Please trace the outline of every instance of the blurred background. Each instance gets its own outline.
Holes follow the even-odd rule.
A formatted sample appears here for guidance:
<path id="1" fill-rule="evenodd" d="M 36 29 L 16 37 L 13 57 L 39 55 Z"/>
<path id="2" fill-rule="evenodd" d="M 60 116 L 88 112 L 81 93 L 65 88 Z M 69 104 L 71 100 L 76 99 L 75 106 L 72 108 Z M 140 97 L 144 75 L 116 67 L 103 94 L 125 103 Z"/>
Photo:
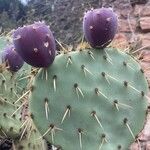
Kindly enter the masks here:
<path id="1" fill-rule="evenodd" d="M 147 11 L 144 9 L 148 7 L 147 13 L 150 12 L 149 7 L 148 0 L 0 0 L 0 33 L 7 32 L 17 28 L 19 26 L 23 26 L 23 25 L 32 23 L 35 21 L 40 21 L 44 20 L 50 27 L 54 34 L 57 40 L 59 40 L 66 44 L 75 44 L 81 41 L 82 35 L 82 21 L 83 15 L 85 11 L 91 8 L 96 8 L 104 6 L 105 7 L 112 7 L 118 15 L 119 19 L 119 33 L 125 33 L 121 37 L 125 35 L 129 41 L 133 41 L 134 37 L 134 32 L 139 34 L 141 31 L 141 27 L 137 21 L 137 20 L 141 14 L 142 10 Z M 144 29 L 146 33 L 148 31 Z M 150 20 L 149 23 L 150 25 Z M 144 24 L 145 26 L 145 21 Z"/>

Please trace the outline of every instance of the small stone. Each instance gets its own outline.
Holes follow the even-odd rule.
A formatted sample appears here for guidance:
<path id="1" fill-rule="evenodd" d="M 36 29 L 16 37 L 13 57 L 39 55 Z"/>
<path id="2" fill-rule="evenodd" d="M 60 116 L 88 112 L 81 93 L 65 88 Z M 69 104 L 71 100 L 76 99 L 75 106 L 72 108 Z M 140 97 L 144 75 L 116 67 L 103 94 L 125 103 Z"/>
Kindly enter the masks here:
<path id="1" fill-rule="evenodd" d="M 142 38 L 142 46 L 145 47 L 146 47 L 146 49 L 150 48 L 150 33 L 145 33 L 147 34 L 143 34 L 141 38 Z"/>
<path id="2" fill-rule="evenodd" d="M 147 142 L 146 146 L 146 150 L 150 150 L 150 142 Z"/>
<path id="3" fill-rule="evenodd" d="M 127 18 L 126 20 L 122 19 L 119 21 L 119 29 L 118 27 L 119 32 L 123 32 L 130 33 L 131 31 L 129 24 L 131 25 L 133 31 L 135 31 L 137 26 L 136 24 L 137 24 L 135 19 L 134 18 L 130 18 L 128 23 Z"/>
<path id="4" fill-rule="evenodd" d="M 136 17 L 141 15 L 142 10 L 143 12 L 144 6 L 145 5 L 135 5 L 134 12 L 134 14 Z"/>
<path id="5" fill-rule="evenodd" d="M 144 8 L 143 6 L 143 11 L 141 11 L 141 16 L 150 16 L 150 3 L 148 6 L 147 4 Z"/>
<path id="6" fill-rule="evenodd" d="M 147 32 L 149 32 L 150 30 L 150 17 L 142 17 L 141 19 L 140 17 L 139 23 L 140 21 L 140 26 L 142 30 L 142 31 Z"/>
<path id="7" fill-rule="evenodd" d="M 134 6 L 136 4 L 145 4 L 149 1 L 147 0 L 130 0 L 131 5 Z"/>

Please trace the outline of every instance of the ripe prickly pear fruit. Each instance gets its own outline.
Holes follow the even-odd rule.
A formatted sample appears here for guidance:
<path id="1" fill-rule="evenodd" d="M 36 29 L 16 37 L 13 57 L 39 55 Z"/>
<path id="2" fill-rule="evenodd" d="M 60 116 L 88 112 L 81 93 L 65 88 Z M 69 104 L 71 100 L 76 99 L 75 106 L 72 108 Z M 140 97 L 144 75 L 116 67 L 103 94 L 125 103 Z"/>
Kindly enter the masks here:
<path id="1" fill-rule="evenodd" d="M 24 61 L 32 66 L 37 67 L 47 67 L 51 64 L 53 63 L 55 57 L 56 49 L 55 40 L 51 31 L 47 25 L 44 24 L 46 23 L 40 22 L 35 22 L 35 23 L 30 25 L 19 28 L 18 29 L 14 31 L 13 38 L 14 44 L 17 51 Z"/>
<path id="2" fill-rule="evenodd" d="M 116 15 L 111 8 L 98 8 L 100 9 L 89 10 L 86 14 L 85 12 L 83 23 L 83 28 L 84 34 L 86 39 L 92 47 L 97 48 L 102 48 L 107 46 L 113 39 L 116 33 L 117 29 L 117 17 Z"/>
<path id="3" fill-rule="evenodd" d="M 16 72 L 22 67 L 24 63 L 23 59 L 19 56 L 15 49 L 13 45 L 10 45 L 6 47 L 2 52 L 2 62 L 5 63 L 6 63 L 6 67 L 8 67 L 8 71 L 9 70 L 13 72 Z"/>

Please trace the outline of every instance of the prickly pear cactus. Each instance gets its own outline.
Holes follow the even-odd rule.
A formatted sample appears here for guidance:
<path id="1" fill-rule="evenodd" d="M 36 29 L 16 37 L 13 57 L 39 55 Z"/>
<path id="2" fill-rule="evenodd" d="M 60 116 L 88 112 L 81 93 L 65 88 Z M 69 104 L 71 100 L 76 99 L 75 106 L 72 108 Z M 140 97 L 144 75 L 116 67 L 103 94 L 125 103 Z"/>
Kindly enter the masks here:
<path id="1" fill-rule="evenodd" d="M 86 39 L 90 44 L 92 47 L 96 48 L 101 47 L 99 48 L 105 47 L 112 41 L 117 31 L 118 22 L 117 15 L 113 12 L 112 8 L 101 8 L 97 9 L 92 9 L 86 12 L 83 19 L 83 31 Z"/>
<path id="2" fill-rule="evenodd" d="M 15 50 L 14 46 L 12 44 L 8 46 L 2 51 L 2 62 L 6 64 L 6 68 L 7 67 L 9 71 L 14 72 L 16 72 L 23 66 L 24 62 L 23 60 L 18 54 Z"/>
<path id="3" fill-rule="evenodd" d="M 43 138 L 42 139 L 40 134 L 39 132 L 34 126 L 33 124 L 32 126 L 27 129 L 26 133 L 23 138 L 22 140 L 16 140 L 14 144 L 14 149 L 19 150 L 47 150 L 47 147 L 46 142 Z"/>
<path id="4" fill-rule="evenodd" d="M 21 110 L 24 105 L 25 105 L 26 101 L 26 97 L 29 92 L 27 94 L 27 90 L 28 78 L 26 78 L 30 72 L 31 68 L 31 67 L 26 65 L 26 64 L 22 67 L 20 71 L 16 72 L 10 72 L 10 71 L 5 64 L 6 63 L 1 63 L 0 66 L 0 135 L 4 137 L 16 138 L 17 137 L 21 134 L 21 128 L 22 124 L 21 115 Z M 0 43 L 2 49 L 0 49 L 1 50 L 3 50 L 5 44 L 4 44 L 2 40 Z M 4 51 L 0 51 L 1 55 L 3 52 Z M 0 57 L 1 60 L 3 58 L 1 57 Z"/>
<path id="5" fill-rule="evenodd" d="M 147 98 L 146 94 L 148 90 L 148 85 L 143 72 L 137 61 L 127 54 L 124 53 L 112 48 L 106 48 L 102 50 L 96 49 L 88 49 L 80 51 L 70 52 L 66 54 L 62 54 L 57 56 L 53 64 L 46 70 L 41 70 L 37 75 L 34 81 L 30 97 L 30 109 L 34 123 L 44 138 L 45 138 L 50 142 L 58 146 L 58 149 L 69 150 L 115 150 L 119 149 L 123 150 L 127 150 L 130 144 L 135 141 L 138 133 L 142 130 L 145 119 L 147 107 Z"/>
<path id="6" fill-rule="evenodd" d="M 23 71 L 22 69 L 21 71 L 14 74 L 13 74 L 7 70 L 5 68 L 0 74 L 0 87 L 1 85 L 0 92 L 0 131 L 0 135 L 5 136 L 14 137 L 12 138 L 19 136 L 21 132 L 21 127 L 22 123 L 21 116 L 21 111 L 22 107 L 26 104 L 26 98 L 27 92 L 29 93 L 26 88 L 25 88 L 28 82 L 27 83 L 27 79 L 23 80 L 19 80 L 21 79 L 26 76 L 27 76 L 26 72 L 22 73 Z M 28 71 L 29 73 L 29 70 Z M 23 96 L 24 95 L 26 96 Z M 17 101 L 19 102 L 16 102 Z"/>
<path id="7" fill-rule="evenodd" d="M 55 40 L 51 31 L 47 25 L 45 23 L 41 22 L 35 22 L 34 24 L 26 26 L 20 28 L 20 27 L 16 30 L 14 32 L 13 36 L 13 40 L 15 48 L 18 53 L 22 58 L 25 62 L 35 67 L 47 67 L 51 64 L 53 63 L 55 57 L 56 49 Z"/>

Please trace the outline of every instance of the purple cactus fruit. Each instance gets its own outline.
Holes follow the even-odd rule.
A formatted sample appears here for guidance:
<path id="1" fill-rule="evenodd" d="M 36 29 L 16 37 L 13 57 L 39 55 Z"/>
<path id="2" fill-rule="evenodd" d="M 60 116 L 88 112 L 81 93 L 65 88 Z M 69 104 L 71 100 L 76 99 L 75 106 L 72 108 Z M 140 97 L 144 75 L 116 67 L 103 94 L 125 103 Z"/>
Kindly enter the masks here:
<path id="1" fill-rule="evenodd" d="M 35 22 L 34 24 L 22 27 L 14 31 L 13 37 L 13 41 L 16 49 L 18 53 L 23 59 L 25 62 L 35 67 L 47 67 L 51 64 L 53 63 L 55 57 L 56 51 L 56 49 L 55 40 L 51 31 L 47 25 L 44 24 L 46 23 L 40 22 Z"/>
<path id="2" fill-rule="evenodd" d="M 102 48 L 107 46 L 113 39 L 117 31 L 117 26 L 118 20 L 116 15 L 111 8 L 98 8 L 100 9 L 95 9 L 91 10 L 86 13 L 85 12 L 83 23 L 83 28 L 84 34 L 86 39 L 93 48 Z"/>
<path id="3" fill-rule="evenodd" d="M 12 45 L 7 46 L 4 50 L 3 50 L 1 55 L 2 59 L 2 63 L 6 63 L 6 67 L 8 67 L 8 71 L 9 70 L 13 72 L 16 72 L 23 66 L 24 62 L 23 60 L 18 54 L 15 50 L 14 46 Z"/>

